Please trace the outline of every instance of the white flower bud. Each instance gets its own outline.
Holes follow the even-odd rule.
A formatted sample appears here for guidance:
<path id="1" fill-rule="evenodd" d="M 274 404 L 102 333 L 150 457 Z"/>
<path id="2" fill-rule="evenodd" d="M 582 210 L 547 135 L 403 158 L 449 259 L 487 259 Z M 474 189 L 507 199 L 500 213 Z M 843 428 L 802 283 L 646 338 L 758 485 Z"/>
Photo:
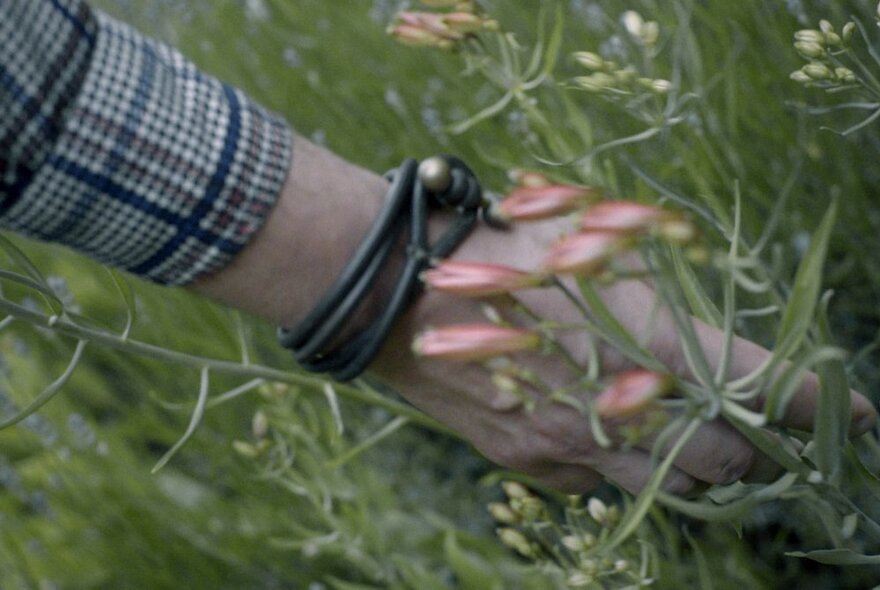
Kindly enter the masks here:
<path id="1" fill-rule="evenodd" d="M 578 588 L 585 587 L 591 585 L 595 581 L 594 577 L 589 575 L 582 572 L 576 572 L 570 576 L 567 580 L 567 586 L 574 588 Z"/>
<path id="2" fill-rule="evenodd" d="M 659 24 L 655 21 L 648 21 L 643 25 L 641 33 L 641 39 L 645 45 L 650 46 L 654 45 L 657 41 L 659 37 Z"/>
<path id="3" fill-rule="evenodd" d="M 825 37 L 823 33 L 817 30 L 809 29 L 804 29 L 796 32 L 794 36 L 795 41 L 812 42 L 822 44 L 825 42 Z"/>
<path id="4" fill-rule="evenodd" d="M 601 524 L 605 522 L 608 512 L 607 506 L 599 499 L 595 497 L 591 497 L 588 502 L 587 508 L 590 515 L 597 523 Z"/>
<path id="5" fill-rule="evenodd" d="M 662 79 L 654 79 L 651 84 L 651 91 L 657 94 L 661 95 L 666 94 L 670 91 L 672 87 L 672 83 L 670 81 Z"/>
<path id="6" fill-rule="evenodd" d="M 834 32 L 829 32 L 825 34 L 825 40 L 828 45 L 833 46 L 839 46 L 842 44 L 842 40 L 838 34 Z"/>
<path id="7" fill-rule="evenodd" d="M 814 62 L 803 66 L 802 71 L 809 77 L 814 80 L 825 80 L 833 78 L 834 74 L 827 66 L 821 63 Z"/>
<path id="8" fill-rule="evenodd" d="M 844 67 L 837 67 L 834 71 L 835 76 L 841 81 L 845 83 L 850 84 L 855 83 L 857 79 L 853 71 L 848 68 Z"/>
<path id="9" fill-rule="evenodd" d="M 596 71 L 603 69 L 605 62 L 603 58 L 596 53 L 585 51 L 582 51 L 574 53 L 574 57 L 577 62 L 588 69 Z"/>
<path id="10" fill-rule="evenodd" d="M 625 28 L 630 35 L 636 38 L 641 38 L 643 26 L 645 25 L 644 20 L 638 12 L 631 10 L 625 12 L 622 16 L 622 22 Z"/>
<path id="11" fill-rule="evenodd" d="M 854 22 L 849 22 L 844 25 L 842 32 L 842 41 L 847 44 L 852 38 L 854 34 L 856 26 Z"/>
<path id="12" fill-rule="evenodd" d="M 819 22 L 820 30 L 824 33 L 829 33 L 834 32 L 834 28 L 832 24 L 827 20 L 824 19 Z"/>
<path id="13" fill-rule="evenodd" d="M 814 81 L 808 75 L 801 70 L 796 70 L 789 75 L 790 79 L 791 79 L 799 83 L 808 83 Z"/>
<path id="14" fill-rule="evenodd" d="M 825 50 L 824 46 L 816 42 L 804 41 L 798 41 L 794 43 L 795 49 L 802 55 L 808 58 L 817 58 L 822 56 L 825 54 Z"/>

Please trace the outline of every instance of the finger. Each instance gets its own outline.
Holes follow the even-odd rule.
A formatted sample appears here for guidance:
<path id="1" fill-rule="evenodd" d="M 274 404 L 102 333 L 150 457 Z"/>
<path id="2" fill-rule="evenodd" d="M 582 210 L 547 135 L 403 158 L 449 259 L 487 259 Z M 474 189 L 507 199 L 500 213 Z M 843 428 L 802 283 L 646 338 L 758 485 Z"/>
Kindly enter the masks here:
<path id="1" fill-rule="evenodd" d="M 682 448 L 673 463 L 676 467 L 698 480 L 710 484 L 727 485 L 739 480 L 760 481 L 772 480 L 781 473 L 782 468 L 768 457 L 759 451 L 741 434 L 726 421 L 716 420 L 702 425 Z M 650 453 L 657 442 L 657 434 L 641 439 L 635 446 Z M 665 457 L 670 447 L 675 443 L 677 437 L 673 436 L 658 453 Z"/>
<path id="2" fill-rule="evenodd" d="M 603 476 L 591 468 L 581 465 L 557 463 L 537 471 L 533 471 L 529 474 L 543 484 L 551 488 L 566 494 L 583 494 L 591 492 L 598 488 L 604 481 Z"/>
<path id="3" fill-rule="evenodd" d="M 675 374 L 683 378 L 693 380 L 695 376 L 682 346 L 682 341 L 675 323 L 667 309 L 654 314 L 654 305 L 657 295 L 649 286 L 640 281 L 629 280 L 618 282 L 603 290 L 603 299 L 611 310 L 630 331 L 641 341 L 647 341 L 648 348 Z M 803 430 L 812 430 L 819 401 L 819 381 L 815 374 L 808 372 L 788 405 L 780 425 Z M 771 354 L 768 350 L 743 338 L 735 337 L 731 343 L 726 379 L 731 380 L 748 375 L 767 361 Z M 710 369 L 713 373 L 717 371 L 725 353 L 725 336 L 723 332 L 697 320 L 693 320 L 693 327 Z M 859 393 L 852 391 L 851 395 L 851 435 L 859 435 L 869 430 L 877 421 L 877 413 L 870 401 Z M 761 407 L 765 398 L 758 396 L 757 407 Z M 642 301 L 643 305 L 633 306 L 632 301 Z"/>
<path id="4" fill-rule="evenodd" d="M 650 454 L 640 449 L 635 448 L 626 450 L 619 449 L 597 450 L 584 458 L 584 463 L 624 489 L 633 494 L 637 494 L 646 486 L 656 470 L 656 462 L 651 458 Z M 675 466 L 671 466 L 661 485 L 661 489 L 669 493 L 677 495 L 689 495 L 701 487 L 696 479 Z"/>

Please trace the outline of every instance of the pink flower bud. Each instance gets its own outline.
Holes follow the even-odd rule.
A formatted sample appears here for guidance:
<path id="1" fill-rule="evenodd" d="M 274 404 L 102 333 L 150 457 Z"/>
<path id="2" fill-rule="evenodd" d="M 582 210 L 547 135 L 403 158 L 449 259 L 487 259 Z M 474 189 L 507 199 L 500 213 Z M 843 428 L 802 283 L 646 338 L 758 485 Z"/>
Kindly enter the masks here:
<path id="1" fill-rule="evenodd" d="M 398 26 L 406 26 L 418 28 L 433 34 L 442 39 L 459 40 L 464 38 L 462 33 L 451 29 L 444 20 L 445 15 L 426 12 L 403 11 L 397 15 Z"/>
<path id="2" fill-rule="evenodd" d="M 418 26 L 404 24 L 400 24 L 390 28 L 388 32 L 392 36 L 399 42 L 405 45 L 417 47 L 438 47 L 445 39 L 437 34 Z"/>
<path id="3" fill-rule="evenodd" d="M 444 261 L 422 274 L 422 279 L 430 288 L 443 292 L 466 297 L 484 297 L 506 293 L 519 289 L 537 286 L 542 281 L 539 276 L 505 266 L 485 263 L 457 261 Z"/>
<path id="4" fill-rule="evenodd" d="M 475 361 L 515 352 L 537 348 L 541 343 L 541 337 L 537 333 L 522 329 L 504 327 L 491 324 L 462 324 L 427 330 L 418 336 L 413 344 L 413 350 L 418 355 L 448 360 L 465 361 Z"/>
<path id="5" fill-rule="evenodd" d="M 597 197 L 597 191 L 591 188 L 568 185 L 547 185 L 545 186 L 523 186 L 512 191 L 499 205 L 499 210 L 502 216 L 512 220 L 537 220 L 565 214 L 579 209 L 587 205 Z"/>
<path id="6" fill-rule="evenodd" d="M 614 231 L 592 231 L 578 233 L 565 237 L 554 245 L 548 253 L 544 260 L 544 267 L 551 271 L 558 273 L 570 273 L 588 276 L 597 274 L 603 271 L 613 256 L 631 247 L 633 243 L 632 236 Z"/>
<path id="7" fill-rule="evenodd" d="M 467 12 L 452 12 L 442 16 L 442 22 L 452 30 L 463 33 L 474 33 L 480 31 L 486 22 L 483 18 L 475 14 Z"/>
<path id="8" fill-rule="evenodd" d="M 515 168 L 508 171 L 508 176 L 512 182 L 516 183 L 519 187 L 533 187 L 533 188 L 550 186 L 552 183 L 545 175 L 539 172 L 531 170 Z"/>
<path id="9" fill-rule="evenodd" d="M 629 417 L 636 415 L 652 405 L 655 399 L 670 392 L 674 385 L 673 380 L 670 376 L 643 369 L 635 369 L 617 375 L 610 386 L 600 393 L 595 400 L 595 409 L 600 416 L 608 418 Z"/>
<path id="10" fill-rule="evenodd" d="M 581 228 L 588 231 L 597 230 L 615 231 L 631 233 L 641 233 L 649 231 L 668 221 L 678 220 L 678 216 L 673 212 L 654 206 L 628 201 L 604 201 L 591 207 L 585 212 L 581 221 Z"/>

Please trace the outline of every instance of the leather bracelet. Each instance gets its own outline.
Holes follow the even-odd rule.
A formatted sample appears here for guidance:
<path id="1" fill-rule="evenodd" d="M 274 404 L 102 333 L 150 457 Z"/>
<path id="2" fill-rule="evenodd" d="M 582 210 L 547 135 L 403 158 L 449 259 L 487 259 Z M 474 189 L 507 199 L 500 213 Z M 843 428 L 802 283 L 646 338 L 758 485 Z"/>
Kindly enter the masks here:
<path id="1" fill-rule="evenodd" d="M 327 373 L 339 381 L 351 380 L 361 374 L 375 357 L 396 320 L 421 290 L 420 274 L 435 260 L 448 256 L 469 234 L 480 217 L 491 227 L 502 228 L 506 226 L 496 213 L 496 197 L 483 191 L 472 170 L 458 158 L 446 155 L 429 158 L 420 164 L 410 158 L 384 176 L 390 184 L 383 208 L 339 277 L 305 318 L 292 329 L 279 328 L 278 338 L 281 345 L 292 350 L 295 360 L 304 368 L 312 372 Z M 371 292 L 389 262 L 391 254 L 402 234 L 406 234 L 405 261 L 387 305 L 366 327 L 341 344 L 333 345 L 342 330 Z M 455 212 L 455 220 L 433 245 L 428 242 L 428 218 L 430 211 L 438 209 Z"/>

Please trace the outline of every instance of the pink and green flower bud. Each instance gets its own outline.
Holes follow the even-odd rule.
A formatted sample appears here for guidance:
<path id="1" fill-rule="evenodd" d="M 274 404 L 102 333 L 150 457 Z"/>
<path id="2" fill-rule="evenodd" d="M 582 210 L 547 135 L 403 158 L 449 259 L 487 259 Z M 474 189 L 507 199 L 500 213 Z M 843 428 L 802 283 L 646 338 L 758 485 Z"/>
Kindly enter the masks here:
<path id="1" fill-rule="evenodd" d="M 595 189 L 570 185 L 547 185 L 545 186 L 528 186 L 515 189 L 499 204 L 499 212 L 502 217 L 512 221 L 525 221 L 546 219 L 573 212 L 582 208 L 598 198 L 598 193 Z"/>
<path id="2" fill-rule="evenodd" d="M 502 265 L 476 262 L 454 261 L 444 260 L 433 268 L 423 273 L 422 279 L 429 288 L 442 292 L 465 297 L 486 297 L 508 293 L 516 290 L 538 286 L 543 280 L 537 275 Z"/>
<path id="3" fill-rule="evenodd" d="M 674 385 L 673 379 L 668 375 L 642 369 L 635 369 L 617 375 L 611 384 L 596 397 L 594 407 L 598 415 L 607 418 L 631 417 L 639 414 L 652 407 L 658 398 L 671 392 Z"/>
<path id="4" fill-rule="evenodd" d="M 556 273 L 565 273 L 583 276 L 595 276 L 601 274 L 615 255 L 625 251 L 633 246 L 635 242 L 632 236 L 615 231 L 592 231 L 578 233 L 565 237 L 554 245 L 548 253 L 544 260 L 544 267 L 549 271 Z"/>
<path id="5" fill-rule="evenodd" d="M 515 168 L 508 171 L 508 178 L 513 182 L 520 187 L 524 187 L 537 188 L 550 186 L 552 183 L 548 177 L 539 172 L 531 170 Z"/>
<path id="6" fill-rule="evenodd" d="M 489 324 L 462 324 L 427 330 L 418 336 L 412 345 L 415 355 L 439 359 L 467 362 L 484 360 L 494 357 L 522 351 L 533 350 L 541 346 L 542 340 L 540 335 L 532 331 Z"/>
<path id="7" fill-rule="evenodd" d="M 581 220 L 581 229 L 587 231 L 613 231 L 632 234 L 646 233 L 659 228 L 661 224 L 675 220 L 679 218 L 676 214 L 663 208 L 631 201 L 616 200 L 614 201 L 605 201 L 595 204 L 586 211 Z"/>
<path id="8" fill-rule="evenodd" d="M 462 33 L 474 33 L 483 29 L 486 21 L 481 17 L 475 14 L 467 12 L 452 12 L 442 16 L 442 21 L 450 30 Z"/>
<path id="9" fill-rule="evenodd" d="M 415 47 L 442 47 L 444 41 L 449 41 L 435 33 L 418 26 L 403 24 L 392 26 L 389 30 L 389 34 L 399 42 L 405 45 Z"/>

